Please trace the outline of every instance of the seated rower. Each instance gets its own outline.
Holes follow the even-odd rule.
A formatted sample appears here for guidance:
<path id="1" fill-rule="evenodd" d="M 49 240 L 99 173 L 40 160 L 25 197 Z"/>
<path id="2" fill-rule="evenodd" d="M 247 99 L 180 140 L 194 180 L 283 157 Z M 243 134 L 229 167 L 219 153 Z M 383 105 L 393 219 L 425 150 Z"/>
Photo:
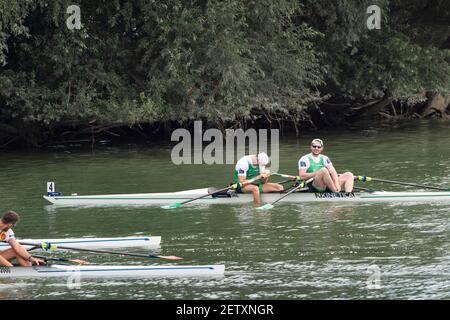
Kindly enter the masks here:
<path id="1" fill-rule="evenodd" d="M 323 141 L 320 139 L 314 139 L 311 143 L 310 147 L 311 153 L 301 157 L 298 163 L 299 175 L 302 180 L 308 180 L 312 178 L 314 179 L 307 184 L 308 187 L 311 192 L 340 192 L 343 188 L 345 192 L 353 192 L 354 176 L 351 172 L 345 172 L 344 174 L 338 175 L 330 159 L 326 156 L 321 154 L 324 147 Z"/>
<path id="2" fill-rule="evenodd" d="M 260 193 L 275 192 L 280 192 L 284 189 L 281 184 L 268 182 L 268 179 L 270 175 L 270 171 L 265 169 L 265 166 L 271 161 L 266 153 L 262 152 L 256 155 L 248 155 L 241 158 L 236 164 L 234 174 L 234 183 L 239 183 L 245 186 L 238 186 L 237 192 L 252 193 L 255 205 L 259 206 L 261 201 L 260 197 Z M 244 185 L 250 179 L 260 180 L 250 184 Z"/>
<path id="3" fill-rule="evenodd" d="M 0 252 L 0 266 L 12 267 L 14 265 L 9 261 L 16 259 L 18 263 L 22 266 L 32 266 L 34 263 L 35 265 L 46 264 L 43 260 L 35 258 L 15 239 L 13 230 L 11 229 L 17 224 L 19 220 L 19 216 L 16 212 L 12 211 L 7 211 L 3 216 L 0 221 L 0 241 L 5 242 L 9 244 L 11 248 Z"/>

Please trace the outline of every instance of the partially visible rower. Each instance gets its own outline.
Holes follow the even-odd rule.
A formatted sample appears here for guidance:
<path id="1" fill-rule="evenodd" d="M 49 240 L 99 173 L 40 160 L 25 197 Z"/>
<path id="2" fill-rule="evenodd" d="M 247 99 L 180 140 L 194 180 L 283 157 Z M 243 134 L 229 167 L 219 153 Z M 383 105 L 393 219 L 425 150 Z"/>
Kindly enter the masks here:
<path id="1" fill-rule="evenodd" d="M 10 262 L 15 259 L 22 266 L 32 266 L 34 263 L 35 265 L 46 264 L 43 260 L 35 258 L 15 239 L 14 233 L 12 229 L 19 221 L 19 215 L 13 211 L 5 212 L 0 220 L 0 241 L 5 242 L 9 244 L 11 248 L 0 252 L 0 266 L 5 266 L 10 267 L 14 265 Z"/>
<path id="2" fill-rule="evenodd" d="M 321 154 L 325 145 L 321 139 L 314 139 L 311 143 L 310 147 L 311 153 L 301 157 L 298 163 L 299 175 L 302 180 L 308 180 L 312 178 L 314 180 L 308 183 L 308 187 L 311 192 L 340 192 L 343 188 L 345 192 L 352 192 L 354 184 L 354 175 L 350 172 L 346 172 L 340 175 L 338 175 L 330 159 L 326 156 Z"/>

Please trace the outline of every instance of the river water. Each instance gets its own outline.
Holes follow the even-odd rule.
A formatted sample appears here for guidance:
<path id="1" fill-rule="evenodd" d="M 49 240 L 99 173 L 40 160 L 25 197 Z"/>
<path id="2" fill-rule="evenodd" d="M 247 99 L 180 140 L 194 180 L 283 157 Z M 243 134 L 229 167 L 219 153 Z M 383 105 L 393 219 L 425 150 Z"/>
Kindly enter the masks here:
<path id="1" fill-rule="evenodd" d="M 220 278 L 148 279 L 82 279 L 81 288 L 71 290 L 63 279 L 0 280 L 0 299 L 398 299 L 450 299 L 449 203 L 417 204 L 396 203 L 336 204 L 281 204 L 271 211 L 258 212 L 249 205 L 198 205 L 176 210 L 163 210 L 158 207 L 66 208 L 48 205 L 43 198 L 47 181 L 55 181 L 57 189 L 65 193 L 94 194 L 157 192 L 226 185 L 231 179 L 233 165 L 173 165 L 170 158 L 171 144 L 150 143 L 113 146 L 107 143 L 92 150 L 81 146 L 55 146 L 42 150 L 0 152 L 1 212 L 10 209 L 20 212 L 22 220 L 15 229 L 17 238 L 53 238 L 90 236 L 105 237 L 140 235 L 162 235 L 161 248 L 155 253 L 185 257 L 181 264 L 226 264 L 226 275 Z M 374 177 L 442 186 L 450 186 L 450 124 L 445 122 L 417 122 L 406 126 L 338 132 L 324 132 L 280 139 L 280 172 L 295 174 L 298 157 L 308 152 L 308 145 L 312 138 L 321 137 L 326 143 L 324 153 L 330 157 L 339 172 L 350 170 L 357 174 L 364 174 Z M 82 258 L 99 264 L 124 264 L 165 263 L 153 260 L 149 262 L 116 256 L 64 252 L 53 254 L 60 257 Z M 370 188 L 388 190 L 411 190 L 411 188 L 377 183 L 366 183 Z M 139 248 L 127 251 L 141 253 Z"/>

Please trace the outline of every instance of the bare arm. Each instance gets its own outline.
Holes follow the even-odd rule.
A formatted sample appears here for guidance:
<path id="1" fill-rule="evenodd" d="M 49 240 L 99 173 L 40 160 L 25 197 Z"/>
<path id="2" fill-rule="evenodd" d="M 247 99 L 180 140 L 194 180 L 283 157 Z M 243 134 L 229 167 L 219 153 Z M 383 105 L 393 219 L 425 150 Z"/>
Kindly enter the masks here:
<path id="1" fill-rule="evenodd" d="M 46 263 L 42 260 L 31 257 L 31 255 L 15 238 L 11 238 L 8 243 L 11 247 L 16 253 L 19 256 L 25 260 L 29 261 L 38 265 L 40 264 L 44 264 Z"/>
<path id="2" fill-rule="evenodd" d="M 303 168 L 301 169 L 299 169 L 299 173 L 300 179 L 304 180 L 305 181 L 310 179 L 314 177 L 315 177 L 316 173 L 317 172 L 310 173 L 306 173 L 307 169 Z"/>
<path id="3" fill-rule="evenodd" d="M 8 243 L 11 247 L 16 253 L 18 255 L 22 258 L 26 260 L 28 260 L 30 254 L 15 238 L 11 238 Z"/>
<path id="4" fill-rule="evenodd" d="M 251 179 L 251 180 L 256 181 L 260 179 L 262 179 L 264 183 L 265 183 L 270 175 L 270 173 L 267 173 L 265 172 Z M 249 184 L 249 180 L 245 179 L 247 178 L 243 176 L 238 176 L 238 182 L 242 184 L 244 186 Z"/>

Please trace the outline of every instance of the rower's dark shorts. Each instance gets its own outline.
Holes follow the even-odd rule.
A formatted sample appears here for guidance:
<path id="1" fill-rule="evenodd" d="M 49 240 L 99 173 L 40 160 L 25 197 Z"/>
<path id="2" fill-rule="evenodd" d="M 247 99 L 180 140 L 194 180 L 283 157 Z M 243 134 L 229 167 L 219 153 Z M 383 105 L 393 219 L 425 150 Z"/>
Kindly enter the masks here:
<path id="1" fill-rule="evenodd" d="M 313 181 L 312 181 L 308 183 L 307 182 L 307 186 L 309 190 L 309 192 L 320 193 L 329 192 L 333 192 L 327 188 L 324 190 L 320 190 L 316 189 L 313 185 Z"/>

